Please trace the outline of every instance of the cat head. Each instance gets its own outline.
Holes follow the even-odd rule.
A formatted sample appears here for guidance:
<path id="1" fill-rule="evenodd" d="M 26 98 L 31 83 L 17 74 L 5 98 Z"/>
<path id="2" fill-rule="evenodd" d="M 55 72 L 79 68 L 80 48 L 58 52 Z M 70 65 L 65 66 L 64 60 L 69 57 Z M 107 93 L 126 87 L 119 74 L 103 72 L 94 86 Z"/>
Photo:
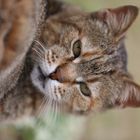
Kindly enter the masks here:
<path id="1" fill-rule="evenodd" d="M 102 84 L 99 80 L 101 76 L 106 74 L 111 73 L 117 70 L 126 71 L 126 61 L 125 50 L 122 51 L 121 47 L 122 41 L 125 36 L 126 32 L 136 18 L 138 14 L 138 8 L 134 6 L 125 6 L 114 9 L 107 9 L 91 13 L 77 12 L 74 16 L 74 10 L 72 13 L 66 12 L 64 14 L 60 13 L 51 17 L 47 19 L 42 30 L 40 37 L 35 40 L 32 50 L 33 50 L 34 57 L 36 60 L 31 76 L 32 81 L 35 87 L 39 89 L 44 95 L 53 100 L 60 102 L 65 102 L 73 112 L 88 112 L 92 110 L 101 109 L 103 106 L 101 95 L 101 90 Z"/>

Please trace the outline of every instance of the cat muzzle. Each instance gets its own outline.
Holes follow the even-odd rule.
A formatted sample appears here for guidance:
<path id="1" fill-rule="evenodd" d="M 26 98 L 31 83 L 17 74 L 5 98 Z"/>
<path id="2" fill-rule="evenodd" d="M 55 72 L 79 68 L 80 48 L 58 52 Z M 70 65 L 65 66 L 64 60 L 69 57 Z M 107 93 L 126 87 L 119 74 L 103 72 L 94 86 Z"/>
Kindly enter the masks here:
<path id="1" fill-rule="evenodd" d="M 55 71 L 48 76 L 50 79 L 59 81 L 61 83 L 71 82 L 75 81 L 75 80 L 77 77 L 76 68 L 75 70 L 75 65 L 73 64 L 64 64 L 64 65 L 57 67 Z"/>

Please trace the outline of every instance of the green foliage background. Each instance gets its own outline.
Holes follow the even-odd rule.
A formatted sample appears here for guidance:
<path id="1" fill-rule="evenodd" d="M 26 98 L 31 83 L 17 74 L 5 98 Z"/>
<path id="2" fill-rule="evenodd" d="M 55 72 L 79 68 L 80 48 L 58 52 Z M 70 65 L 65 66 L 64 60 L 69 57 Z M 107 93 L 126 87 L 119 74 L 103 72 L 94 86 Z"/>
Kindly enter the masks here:
<path id="1" fill-rule="evenodd" d="M 14 125 L 8 126 L 4 126 L 0 128 L 0 140 L 140 140 L 140 109 L 128 109 L 122 110 L 114 109 L 116 110 L 109 111 L 105 113 L 95 114 L 97 115 L 87 117 L 65 116 L 61 116 L 61 120 L 59 119 L 56 121 L 54 126 L 50 127 L 46 124 L 45 118 L 41 123 L 37 124 L 35 120 L 30 120 L 21 123 L 15 126 Z M 135 80 L 140 84 L 140 15 L 137 20 L 131 28 L 128 33 L 126 40 L 126 44 L 128 51 L 129 60 L 128 67 L 129 65 L 129 70 L 133 75 Z M 129 4 L 136 5 L 140 7 L 140 0 L 64 0 L 73 4 L 77 4 L 84 9 L 89 11 L 93 11 L 104 8 L 109 7 L 116 7 L 122 5 Z"/>

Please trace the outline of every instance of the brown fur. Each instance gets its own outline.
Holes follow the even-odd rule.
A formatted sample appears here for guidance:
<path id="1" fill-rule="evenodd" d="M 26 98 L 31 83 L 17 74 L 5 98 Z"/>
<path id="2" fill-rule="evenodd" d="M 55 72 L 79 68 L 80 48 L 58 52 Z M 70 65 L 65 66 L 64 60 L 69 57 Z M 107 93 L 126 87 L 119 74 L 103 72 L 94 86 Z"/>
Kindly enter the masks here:
<path id="1" fill-rule="evenodd" d="M 127 57 L 124 45 L 125 34 L 138 15 L 138 8 L 134 6 L 126 6 L 113 9 L 108 9 L 91 13 L 87 13 L 75 7 L 59 2 L 49 0 L 47 5 L 45 5 L 44 1 L 40 8 L 40 12 L 34 7 L 35 12 L 29 14 L 29 16 L 35 24 L 33 27 L 29 23 L 28 26 L 34 28 L 35 32 L 31 33 L 28 41 L 26 37 L 27 33 L 19 31 L 20 28 L 25 29 L 25 22 L 18 22 L 22 19 L 15 14 L 12 15 L 14 20 L 6 22 L 12 22 L 12 30 L 8 30 L 8 31 L 1 40 L 1 48 L 4 48 L 6 44 L 8 49 L 15 49 L 26 48 L 15 61 L 12 65 L 8 67 L 5 71 L 1 72 L 0 83 L 0 120 L 13 119 L 24 116 L 35 115 L 38 111 L 41 104 L 45 99 L 53 101 L 58 104 L 62 103 L 64 107 L 67 111 L 86 114 L 118 106 L 131 106 L 135 105 L 138 106 L 140 100 L 139 95 L 140 87 L 132 81 L 127 70 Z M 79 57 L 75 58 L 73 54 L 73 44 L 78 40 L 80 40 L 82 45 L 82 50 Z M 28 21 L 28 13 L 27 15 L 23 12 L 18 14 L 23 16 L 26 19 L 22 21 Z M 85 83 L 83 88 L 84 92 L 88 92 L 86 96 L 80 89 L 81 83 Z M 5 54 L 3 63 L 7 64 L 11 62 L 11 61 L 4 62 L 8 59 Z M 23 3 L 23 7 L 28 9 L 25 0 Z M 38 15 L 34 15 L 37 11 Z M 17 8 L 15 13 L 18 13 Z M 33 8 L 29 8 L 30 11 Z M 46 10 L 48 7 L 48 13 Z"/>
<path id="2" fill-rule="evenodd" d="M 33 1 L 23 0 L 9 0 L 11 1 L 5 0 L 0 0 L 1 5 L 0 10 L 0 14 L 2 21 L 3 22 L 4 22 L 5 29 L 6 30 L 1 32 L 5 32 L 3 36 L 3 42 L 2 40 L 4 47 L 3 45 L 4 52 L 4 56 L 2 62 L 2 67 L 5 67 L 10 64 L 17 54 L 15 53 L 18 52 L 20 48 L 18 46 L 25 41 L 25 36 L 28 24 L 32 15 L 33 15 Z M 2 26 L 1 28 L 3 29 Z"/>

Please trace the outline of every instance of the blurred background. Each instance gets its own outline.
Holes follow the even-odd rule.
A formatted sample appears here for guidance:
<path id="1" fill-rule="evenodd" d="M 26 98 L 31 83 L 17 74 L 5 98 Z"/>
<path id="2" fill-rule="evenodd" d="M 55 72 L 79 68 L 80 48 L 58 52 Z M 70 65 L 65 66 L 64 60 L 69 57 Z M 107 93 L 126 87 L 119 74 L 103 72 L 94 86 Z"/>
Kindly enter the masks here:
<path id="1" fill-rule="evenodd" d="M 12 125 L 7 127 L 3 126 L 0 130 L 0 140 L 140 140 L 140 109 L 133 109 L 127 108 L 129 109 L 119 110 L 117 109 L 105 112 L 105 113 L 96 114 L 93 116 L 86 117 L 66 116 L 62 116 L 55 122 L 54 126 L 48 126 L 45 121 L 46 120 L 42 120 L 39 124 L 29 120 L 25 122 L 20 123 L 15 126 Z M 132 74 L 135 80 L 140 84 L 140 15 L 136 21 L 130 29 L 127 35 L 126 42 L 128 53 L 128 60 L 129 64 L 128 65 L 130 73 Z M 110 7 L 115 7 L 123 5 L 130 4 L 135 5 L 140 7 L 140 0 L 64 0 L 66 1 L 80 6 L 84 9 L 88 11 L 93 11 L 104 8 Z"/>

